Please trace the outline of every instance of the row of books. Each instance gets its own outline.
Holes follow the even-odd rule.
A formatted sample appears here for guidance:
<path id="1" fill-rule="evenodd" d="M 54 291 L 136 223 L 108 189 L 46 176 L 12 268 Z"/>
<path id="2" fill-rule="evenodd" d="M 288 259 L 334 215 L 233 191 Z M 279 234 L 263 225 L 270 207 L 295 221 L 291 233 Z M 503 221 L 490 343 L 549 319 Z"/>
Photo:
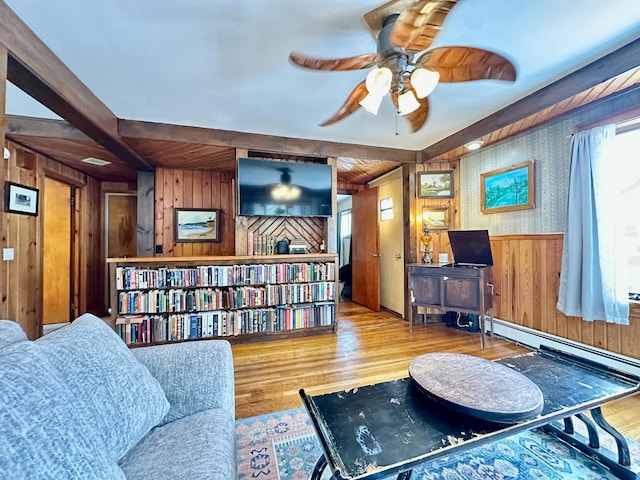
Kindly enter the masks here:
<path id="1" fill-rule="evenodd" d="M 158 342 L 233 336 L 265 332 L 273 332 L 333 325 L 335 316 L 335 303 L 320 303 L 246 310 L 202 312 L 187 314 L 121 316 L 116 319 L 116 331 L 127 344 L 149 344 Z"/>
<path id="2" fill-rule="evenodd" d="M 236 309 L 250 307 L 272 306 L 312 302 L 331 301 L 335 299 L 336 291 L 336 282 L 317 282 L 313 283 L 267 285 L 258 287 L 249 286 L 225 288 L 167 289 L 157 289 L 122 291 L 118 293 L 118 313 L 123 314 L 177 312 L 208 311 L 223 309 Z"/>
<path id="3" fill-rule="evenodd" d="M 176 268 L 162 267 L 150 269 L 146 269 L 135 267 L 116 267 L 116 290 L 156 288 L 187 287 L 208 287 L 283 283 L 300 282 L 335 281 L 335 264 L 331 262 L 325 263 L 288 263 L 253 265 L 210 266 L 205 265 L 186 268 Z"/>
<path id="4" fill-rule="evenodd" d="M 272 255 L 276 254 L 276 237 L 273 235 L 262 235 L 256 234 L 250 230 L 247 233 L 247 255 Z"/>

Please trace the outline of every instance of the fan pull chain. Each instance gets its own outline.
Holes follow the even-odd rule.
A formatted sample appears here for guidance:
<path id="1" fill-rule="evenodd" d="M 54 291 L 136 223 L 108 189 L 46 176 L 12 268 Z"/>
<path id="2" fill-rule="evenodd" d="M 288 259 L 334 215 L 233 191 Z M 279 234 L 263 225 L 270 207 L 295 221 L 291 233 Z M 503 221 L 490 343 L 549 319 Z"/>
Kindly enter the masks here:
<path id="1" fill-rule="evenodd" d="M 399 135 L 398 128 L 398 116 L 399 116 L 396 111 L 395 122 L 395 135 L 397 136 Z"/>

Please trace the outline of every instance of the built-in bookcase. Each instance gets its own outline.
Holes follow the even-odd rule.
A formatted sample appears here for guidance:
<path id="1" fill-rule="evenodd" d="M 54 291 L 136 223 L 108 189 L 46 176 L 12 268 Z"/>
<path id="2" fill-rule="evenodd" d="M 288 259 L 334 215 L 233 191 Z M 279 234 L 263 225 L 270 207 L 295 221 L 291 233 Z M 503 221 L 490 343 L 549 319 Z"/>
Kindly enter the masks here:
<path id="1" fill-rule="evenodd" d="M 191 340 L 223 338 L 235 341 L 253 341 L 334 332 L 337 326 L 337 256 L 333 254 L 299 254 L 293 255 L 205 257 L 157 257 L 108 259 L 110 278 L 111 312 L 113 323 L 117 332 L 128 345 L 135 346 Z"/>

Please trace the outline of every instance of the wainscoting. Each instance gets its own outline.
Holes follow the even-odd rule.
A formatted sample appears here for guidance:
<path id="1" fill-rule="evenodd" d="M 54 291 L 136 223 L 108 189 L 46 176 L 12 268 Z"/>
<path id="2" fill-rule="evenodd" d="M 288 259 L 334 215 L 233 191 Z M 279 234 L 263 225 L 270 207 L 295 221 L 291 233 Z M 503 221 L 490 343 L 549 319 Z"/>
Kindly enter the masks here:
<path id="1" fill-rule="evenodd" d="M 634 358 L 640 358 L 640 304 L 631 304 L 630 326 L 610 324 L 603 321 L 588 322 L 576 317 L 567 317 L 556 309 L 561 265 L 563 234 L 540 234 L 538 235 L 511 235 L 491 236 L 491 242 L 494 260 L 493 279 L 495 291 L 501 295 L 494 298 L 494 315 L 505 321 Z"/>

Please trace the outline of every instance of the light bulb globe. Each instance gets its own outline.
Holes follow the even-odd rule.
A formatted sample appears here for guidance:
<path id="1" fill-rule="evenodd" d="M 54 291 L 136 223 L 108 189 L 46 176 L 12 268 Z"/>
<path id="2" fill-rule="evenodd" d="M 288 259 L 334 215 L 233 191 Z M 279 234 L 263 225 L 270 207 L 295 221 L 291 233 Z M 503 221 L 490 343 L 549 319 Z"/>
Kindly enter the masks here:
<path id="1" fill-rule="evenodd" d="M 423 99 L 433 92 L 439 81 L 440 76 L 438 72 L 429 70 L 424 68 L 416 68 L 412 73 L 410 78 L 411 84 L 415 91 L 418 98 Z"/>
<path id="2" fill-rule="evenodd" d="M 370 71 L 367 75 L 365 83 L 368 92 L 373 95 L 382 97 L 388 92 L 391 86 L 392 74 L 391 70 L 385 66 L 381 68 L 376 68 Z"/>
<path id="3" fill-rule="evenodd" d="M 370 92 L 364 99 L 359 102 L 360 105 L 371 114 L 376 115 L 381 104 L 383 98 L 382 96 L 372 95 Z"/>
<path id="4" fill-rule="evenodd" d="M 407 90 L 398 96 L 398 114 L 402 116 L 409 114 L 418 109 L 420 105 L 412 91 L 407 89 Z"/>

